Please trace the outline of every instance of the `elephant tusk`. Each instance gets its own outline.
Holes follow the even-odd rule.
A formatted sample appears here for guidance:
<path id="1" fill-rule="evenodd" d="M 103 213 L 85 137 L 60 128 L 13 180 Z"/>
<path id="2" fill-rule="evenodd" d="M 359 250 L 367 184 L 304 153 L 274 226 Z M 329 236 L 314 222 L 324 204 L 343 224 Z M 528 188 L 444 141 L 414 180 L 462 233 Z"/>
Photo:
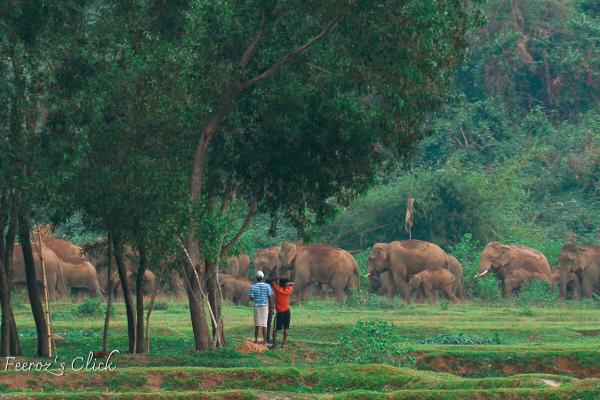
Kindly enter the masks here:
<path id="1" fill-rule="evenodd" d="M 368 273 L 363 277 L 367 278 L 372 275 L 371 274 L 370 272 Z"/>
<path id="2" fill-rule="evenodd" d="M 488 268 L 487 270 L 483 271 L 485 272 L 479 273 L 474 276 L 475 278 L 484 276 L 488 274 L 490 270 Z"/>

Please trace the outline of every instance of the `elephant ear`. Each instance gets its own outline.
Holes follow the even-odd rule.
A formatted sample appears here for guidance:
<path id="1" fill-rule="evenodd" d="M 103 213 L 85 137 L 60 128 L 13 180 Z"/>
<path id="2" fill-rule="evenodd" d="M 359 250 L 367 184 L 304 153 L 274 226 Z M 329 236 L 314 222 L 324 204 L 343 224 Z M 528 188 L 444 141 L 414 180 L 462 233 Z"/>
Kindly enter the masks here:
<path id="1" fill-rule="evenodd" d="M 513 258 L 513 250 L 511 247 L 507 246 L 501 246 L 499 250 L 499 254 L 497 258 L 497 262 L 500 267 L 504 267 L 510 263 Z"/>

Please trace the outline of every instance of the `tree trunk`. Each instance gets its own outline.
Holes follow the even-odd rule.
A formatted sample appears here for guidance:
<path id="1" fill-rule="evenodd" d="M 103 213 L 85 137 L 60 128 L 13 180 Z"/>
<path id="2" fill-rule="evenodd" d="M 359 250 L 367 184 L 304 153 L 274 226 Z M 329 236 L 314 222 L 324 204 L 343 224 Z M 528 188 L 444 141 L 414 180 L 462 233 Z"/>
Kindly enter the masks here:
<path id="1" fill-rule="evenodd" d="M 199 262 L 199 247 L 196 239 L 190 238 L 186 247 L 189 258 L 185 265 L 186 283 L 186 291 L 188 298 L 189 306 L 194 338 L 195 351 L 201 351 L 209 349 L 210 343 L 208 328 L 205 309 L 205 303 L 201 287 L 204 276 L 204 264 Z"/>
<path id="2" fill-rule="evenodd" d="M 0 355 L 5 356 L 10 356 L 21 355 L 21 348 L 19 339 L 11 301 L 12 285 L 12 262 L 16 232 L 16 226 L 17 222 L 14 208 L 11 209 L 7 196 L 2 198 L 1 205 L 5 214 L 0 216 L 0 305 L 2 312 L 2 319 L 0 329 Z M 4 231 L 7 220 L 8 222 L 8 228 L 4 236 Z"/>
<path id="3" fill-rule="evenodd" d="M 205 261 L 207 268 L 207 287 L 209 303 L 214 315 L 217 324 L 211 320 L 213 339 L 213 348 L 220 348 L 225 346 L 225 340 L 222 310 L 222 296 L 219 281 L 218 262 L 212 263 L 207 260 Z"/>
<path id="4" fill-rule="evenodd" d="M 136 335 L 136 353 L 141 354 L 145 353 L 145 342 L 144 338 L 145 334 L 144 325 L 144 281 L 146 268 L 147 264 L 146 253 L 144 246 L 140 246 L 139 252 L 140 254 L 139 265 L 136 280 L 136 310 L 137 314 L 136 319 L 137 328 Z"/>
<path id="5" fill-rule="evenodd" d="M 112 237 L 111 233 L 108 233 L 107 244 L 107 271 L 108 275 L 107 286 L 107 306 L 104 323 L 103 332 L 103 351 L 108 354 L 108 340 L 110 320 L 112 311 L 113 294 L 112 291 L 113 288 L 111 279 L 112 273 L 113 260 L 112 247 Z"/>
<path id="6" fill-rule="evenodd" d="M 35 264 L 33 256 L 30 238 L 30 224 L 28 219 L 24 213 L 20 213 L 18 221 L 19 238 L 23 254 L 29 299 L 36 328 L 37 338 L 37 355 L 40 357 L 49 357 L 49 335 L 48 326 L 44 314 L 36 277 Z"/>
<path id="7" fill-rule="evenodd" d="M 120 240 L 113 236 L 113 248 L 122 290 L 125 303 L 128 327 L 129 349 L 130 353 L 135 353 L 136 347 L 135 348 L 136 340 L 136 318 L 134 310 L 134 305 L 128 280 L 127 271 L 123 261 L 122 246 Z"/>

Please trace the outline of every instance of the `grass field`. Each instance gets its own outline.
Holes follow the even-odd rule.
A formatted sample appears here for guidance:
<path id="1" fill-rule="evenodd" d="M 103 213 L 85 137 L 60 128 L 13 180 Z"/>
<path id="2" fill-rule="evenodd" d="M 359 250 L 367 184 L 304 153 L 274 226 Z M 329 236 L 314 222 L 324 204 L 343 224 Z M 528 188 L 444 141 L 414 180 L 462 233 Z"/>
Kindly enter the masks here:
<path id="1" fill-rule="evenodd" d="M 471 303 L 454 305 L 442 304 L 404 305 L 398 301 L 384 303 L 382 309 L 369 304 L 351 307 L 343 303 L 316 302 L 294 307 L 291 334 L 288 349 L 242 354 L 235 348 L 252 337 L 251 308 L 229 306 L 225 309 L 227 348 L 213 352 L 193 353 L 188 307 L 183 302 L 163 301 L 151 319 L 151 348 L 149 354 L 140 356 L 126 354 L 126 326 L 122 304 L 118 304 L 112 324 L 110 346 L 122 352 L 113 359 L 116 370 L 101 372 L 77 372 L 67 369 L 64 376 L 56 377 L 46 372 L 17 372 L 11 369 L 0 375 L 0 396 L 21 398 L 37 397 L 58 398 L 208 398 L 271 399 L 338 398 L 384 399 L 393 398 L 426 399 L 600 399 L 600 306 L 596 303 L 569 303 L 547 308 L 519 307 L 509 302 L 493 306 Z M 74 358 L 101 349 L 102 318 L 82 316 L 76 303 L 56 303 L 53 308 L 55 332 L 64 338 L 57 342 L 59 358 L 68 363 Z M 20 305 L 17 309 L 17 320 L 25 352 L 23 360 L 34 361 L 35 331 L 28 307 Z M 368 331 L 357 330 L 358 321 L 389 321 L 394 327 L 366 324 Z M 380 363 L 369 363 L 376 358 Z"/>

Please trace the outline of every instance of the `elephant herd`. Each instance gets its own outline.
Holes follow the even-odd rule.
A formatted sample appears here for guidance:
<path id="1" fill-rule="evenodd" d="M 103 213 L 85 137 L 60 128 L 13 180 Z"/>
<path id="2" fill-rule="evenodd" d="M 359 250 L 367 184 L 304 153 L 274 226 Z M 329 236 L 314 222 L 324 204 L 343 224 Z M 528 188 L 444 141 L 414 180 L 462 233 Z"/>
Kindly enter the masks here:
<path id="1" fill-rule="evenodd" d="M 109 278 L 105 255 L 106 247 L 105 240 L 100 239 L 93 243 L 86 244 L 83 248 L 67 241 L 47 235 L 41 239 L 41 250 L 39 243 L 35 243 L 32 247 L 37 285 L 41 288 L 43 284 L 41 259 L 43 258 L 46 274 L 46 280 L 49 300 L 53 301 L 60 297 L 71 296 L 86 296 L 93 297 L 105 292 L 109 281 L 111 289 L 118 297 L 121 293 L 119 277 L 115 267 Z M 18 291 L 26 287 L 26 281 L 24 259 L 20 246 L 16 244 L 13 254 L 13 273 L 12 280 L 14 288 Z M 136 271 L 136 253 L 130 248 L 125 248 L 123 259 L 130 287 L 135 289 Z M 177 296 L 183 296 L 184 292 L 183 283 L 177 273 L 168 273 L 163 287 Z M 145 294 L 152 293 L 157 283 L 156 275 L 151 270 L 146 270 L 144 277 L 144 288 Z"/>
<path id="2" fill-rule="evenodd" d="M 428 298 L 436 301 L 441 293 L 452 303 L 466 298 L 463 270 L 459 261 L 435 244 L 418 240 L 405 240 L 374 244 L 368 258 L 367 277 L 370 290 L 379 295 L 391 298 L 398 293 L 407 302 Z M 560 287 L 561 298 L 579 299 L 582 295 L 589 298 L 600 292 L 600 247 L 565 243 L 559 257 L 559 264 L 553 271 L 546 258 L 541 252 L 523 245 L 492 242 L 485 247 L 480 256 L 480 266 L 475 278 L 482 279 L 491 275 L 500 281 L 504 297 L 511 297 L 523 283 L 535 280 L 547 281 Z M 337 301 L 360 284 L 360 273 L 356 260 L 349 252 L 329 245 L 286 242 L 280 246 L 258 249 L 253 261 L 254 271 L 263 271 L 266 277 L 287 276 L 296 282 L 293 301 L 304 301 L 313 297 L 322 297 L 331 292 Z M 116 268 L 109 278 L 106 262 L 106 241 L 100 239 L 81 248 L 69 242 L 47 235 L 42 240 L 42 249 L 46 272 L 49 298 L 53 300 L 62 295 L 94 296 L 105 291 L 110 281 L 111 290 L 118 296 L 121 287 Z M 249 301 L 247 294 L 251 284 L 249 277 L 251 262 L 249 255 L 229 256 L 222 262 L 220 280 L 223 297 L 234 304 L 248 305 Z M 176 270 L 169 270 L 162 281 L 161 290 L 179 297 L 184 297 L 184 285 Z M 26 286 L 24 262 L 21 248 L 17 245 L 14 250 L 13 286 L 17 289 Z M 133 249 L 125 247 L 123 257 L 131 289 L 135 288 L 137 255 Z M 145 270 L 145 294 L 152 293 L 157 284 L 157 278 L 151 270 Z M 41 283 L 40 247 L 32 246 L 39 287 Z"/>
<path id="3" fill-rule="evenodd" d="M 391 299 L 397 293 L 409 302 L 425 298 L 437 299 L 440 293 L 453 302 L 466 298 L 465 284 L 461 262 L 435 244 L 418 240 L 406 240 L 387 243 L 375 243 L 369 255 L 367 277 L 371 291 Z M 564 243 L 559 259 L 559 264 L 553 271 L 545 256 L 541 252 L 523 245 L 491 242 L 482 250 L 478 272 L 474 278 L 483 279 L 487 276 L 492 276 L 499 281 L 504 297 L 512 297 L 524 283 L 534 280 L 546 281 L 560 288 L 561 298 L 565 299 L 570 296 L 575 300 L 583 296 L 590 298 L 596 293 L 600 293 L 600 247 Z M 306 245 L 295 243 L 286 243 L 282 245 L 257 250 L 254 260 L 254 269 L 263 271 L 266 276 L 288 274 L 296 283 L 296 300 L 305 300 L 310 296 L 319 296 L 329 288 L 337 300 L 359 283 L 358 266 L 349 252 L 327 245 Z"/>

